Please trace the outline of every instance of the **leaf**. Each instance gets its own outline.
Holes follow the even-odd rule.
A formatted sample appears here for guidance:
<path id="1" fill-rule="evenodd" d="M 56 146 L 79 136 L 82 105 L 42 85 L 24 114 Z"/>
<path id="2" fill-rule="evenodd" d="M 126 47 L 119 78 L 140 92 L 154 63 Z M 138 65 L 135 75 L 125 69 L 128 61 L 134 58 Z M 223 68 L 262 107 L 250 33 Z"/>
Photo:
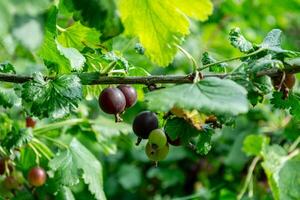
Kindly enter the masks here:
<path id="1" fill-rule="evenodd" d="M 75 197 L 74 197 L 72 192 L 70 188 L 65 186 L 63 186 L 62 189 L 61 188 L 57 196 L 57 200 L 75 200 Z"/>
<path id="2" fill-rule="evenodd" d="M 84 181 L 89 187 L 90 192 L 95 195 L 95 198 L 99 200 L 105 200 L 106 198 L 103 190 L 102 169 L 101 163 L 97 159 L 91 152 L 78 141 L 74 138 L 70 144 L 70 148 L 60 153 L 53 159 L 49 162 L 49 166 L 54 174 L 54 178 L 62 184 L 62 186 L 71 186 L 78 183 L 81 176 Z"/>
<path id="3" fill-rule="evenodd" d="M 80 21 L 83 25 L 96 28 L 96 29 L 101 31 L 102 35 L 101 36 L 101 40 L 104 41 L 116 36 L 123 32 L 123 27 L 119 15 L 116 11 L 116 6 L 114 1 L 108 0 L 87 1 L 85 0 L 61 0 L 59 6 L 60 10 L 64 9 L 70 12 L 73 12 L 73 18 Z"/>
<path id="4" fill-rule="evenodd" d="M 47 67 L 54 71 L 58 73 L 67 73 L 74 70 L 81 70 L 86 59 L 81 55 L 79 51 L 73 48 L 66 48 L 61 46 L 56 40 L 57 35 L 56 26 L 56 20 L 58 11 L 56 7 L 54 6 L 49 9 L 48 14 L 46 19 L 45 30 L 45 34 L 43 43 L 38 52 L 38 55 L 44 60 Z"/>
<path id="5" fill-rule="evenodd" d="M 269 184 L 270 186 L 275 200 L 285 199 L 286 200 L 299 199 L 300 197 L 299 186 L 300 188 L 300 171 L 298 170 L 300 167 L 300 158 L 299 156 L 292 159 L 289 158 L 286 152 L 283 148 L 278 145 L 273 145 L 268 147 L 263 151 L 263 155 L 264 161 L 262 165 L 267 175 Z"/>
<path id="6" fill-rule="evenodd" d="M 0 106 L 3 106 L 5 108 L 11 108 L 11 107 L 20 105 L 21 100 L 17 95 L 14 89 L 12 88 L 5 88 L 0 86 Z"/>
<path id="7" fill-rule="evenodd" d="M 188 20 L 184 14 L 178 10 L 172 2 L 168 0 L 120 0 L 118 6 L 121 14 L 121 18 L 124 25 L 126 33 L 138 37 L 145 50 L 145 54 L 154 62 L 161 66 L 167 66 L 173 59 L 177 51 L 177 47 L 181 42 L 182 37 L 189 33 L 189 24 Z"/>
<path id="8" fill-rule="evenodd" d="M 7 135 L 1 143 L 1 147 L 2 146 L 7 150 L 13 152 L 15 148 L 19 148 L 28 143 L 32 140 L 33 136 L 30 130 L 28 129 L 18 129 L 18 128 L 14 126 L 11 132 L 7 134 Z"/>
<path id="9" fill-rule="evenodd" d="M 256 156 L 260 155 L 260 154 L 265 147 L 269 144 L 270 140 L 270 139 L 262 135 L 249 135 L 244 139 L 243 144 L 243 150 L 246 154 L 250 156 L 250 155 L 254 155 Z"/>
<path id="10" fill-rule="evenodd" d="M 77 76 L 73 75 L 63 75 L 59 76 L 52 80 L 45 80 L 41 74 L 36 74 L 33 81 L 27 82 L 23 85 L 22 93 L 23 103 L 27 104 L 31 112 L 36 116 L 42 118 L 47 117 L 60 118 L 65 116 L 76 109 L 79 101 L 82 99 L 82 88 L 80 80 Z"/>
<path id="11" fill-rule="evenodd" d="M 272 71 L 270 72 L 280 69 L 284 69 L 284 65 L 283 64 L 280 60 L 272 59 L 272 57 L 269 53 L 268 55 L 264 57 L 257 60 L 256 60 L 249 65 L 250 71 L 253 75 L 255 77 L 259 72 L 264 71 Z"/>
<path id="12" fill-rule="evenodd" d="M 274 29 L 270 31 L 264 39 L 261 45 L 262 48 L 267 49 L 274 50 L 276 51 L 281 49 L 281 37 L 282 31 L 278 29 Z"/>
<path id="13" fill-rule="evenodd" d="M 208 154 L 208 153 L 211 149 L 212 145 L 211 144 L 211 139 L 213 131 L 213 129 L 204 129 L 199 136 L 196 145 L 196 150 L 200 155 L 204 155 Z"/>
<path id="14" fill-rule="evenodd" d="M 229 34 L 229 39 L 231 43 L 231 45 L 239 49 L 241 52 L 246 53 L 250 52 L 254 50 L 252 43 L 247 40 L 241 33 L 240 29 L 239 28 L 235 28 L 231 30 Z"/>
<path id="15" fill-rule="evenodd" d="M 102 167 L 100 163 L 94 155 L 80 143 L 75 139 L 73 139 L 70 145 L 70 148 L 75 161 L 78 167 L 78 168 L 83 170 L 83 174 L 82 176 L 84 180 L 85 183 L 89 185 L 89 189 L 91 193 L 95 195 L 96 199 L 103 200 L 107 199 L 106 198 L 103 189 Z"/>
<path id="16" fill-rule="evenodd" d="M 227 64 L 223 63 L 219 63 L 221 64 L 217 64 L 209 67 L 209 71 L 212 72 L 217 72 L 221 73 L 226 71 L 225 67 L 227 67 Z M 216 61 L 208 52 L 204 52 L 202 55 L 202 60 L 201 60 L 204 66 L 205 65 L 215 63 Z"/>
<path id="17" fill-rule="evenodd" d="M 192 136 L 193 137 L 197 136 L 202 133 L 183 119 L 182 118 L 174 117 L 176 118 L 168 119 L 165 126 L 165 131 L 172 140 L 176 140 L 174 139 L 180 138 L 180 140 L 183 144 L 187 144 L 190 140 Z"/>
<path id="18" fill-rule="evenodd" d="M 58 41 L 62 46 L 67 47 L 71 47 L 75 48 L 80 51 L 84 49 L 83 48 L 87 46 L 93 48 L 97 48 L 100 42 L 100 32 L 93 28 L 91 28 L 84 26 L 79 22 L 76 22 L 71 26 L 65 29 L 58 37 Z"/>
<path id="19" fill-rule="evenodd" d="M 159 90 L 146 94 L 145 100 L 149 109 L 156 111 L 163 111 L 167 112 L 174 107 L 178 107 L 184 109 L 191 110 L 195 109 L 203 113 L 228 114 L 235 115 L 247 112 L 248 108 L 247 93 L 245 89 L 231 80 L 224 80 L 217 78 L 207 78 L 202 80 L 195 84 L 183 84 Z"/>
<path id="20" fill-rule="evenodd" d="M 86 61 L 85 57 L 76 49 L 74 48 L 66 48 L 62 46 L 57 42 L 56 41 L 57 48 L 61 54 L 65 56 L 69 61 L 72 69 L 73 70 L 77 71 L 82 70 L 83 66 Z"/>
<path id="21" fill-rule="evenodd" d="M 13 65 L 8 62 L 2 62 L 4 63 L 0 63 L 0 72 L 4 73 L 8 73 L 15 74 L 16 72 Z"/>
<path id="22" fill-rule="evenodd" d="M 300 99 L 299 95 L 293 93 L 289 93 L 289 95 L 287 99 L 284 99 L 283 97 L 283 93 L 281 92 L 275 92 L 273 93 L 273 97 L 270 101 L 272 105 L 273 104 L 274 107 L 282 109 L 289 109 L 291 116 L 292 114 L 295 118 L 296 119 L 300 119 Z"/>
<path id="23" fill-rule="evenodd" d="M 123 69 L 127 71 L 129 68 L 129 64 L 127 60 L 121 55 L 113 51 L 109 52 L 103 55 L 101 58 L 109 64 L 112 64 L 110 63 L 114 62 L 116 63 L 114 68 L 117 69 Z"/>
<path id="24" fill-rule="evenodd" d="M 209 0 L 184 0 L 186 1 L 178 0 L 172 0 L 172 3 L 180 10 L 188 16 L 192 18 L 197 20 L 204 21 L 208 19 L 208 16 L 212 14 L 213 9 L 213 5 L 211 1 Z"/>
<path id="25" fill-rule="evenodd" d="M 11 132 L 13 128 L 13 122 L 7 114 L 8 113 L 2 112 L 0 114 L 0 125 L 1 123 L 0 130 L 0 141 L 4 139 L 5 138 L 7 134 Z"/>

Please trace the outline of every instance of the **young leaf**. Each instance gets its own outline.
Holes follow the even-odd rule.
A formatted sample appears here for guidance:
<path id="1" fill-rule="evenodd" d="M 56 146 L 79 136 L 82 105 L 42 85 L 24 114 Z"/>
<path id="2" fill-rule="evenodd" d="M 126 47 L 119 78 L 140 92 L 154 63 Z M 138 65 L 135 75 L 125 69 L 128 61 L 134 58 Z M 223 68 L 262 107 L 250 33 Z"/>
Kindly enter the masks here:
<path id="1" fill-rule="evenodd" d="M 70 188 L 65 186 L 63 186 L 59 191 L 57 195 L 57 200 L 75 200 L 75 198 Z"/>
<path id="2" fill-rule="evenodd" d="M 93 48 L 98 48 L 97 44 L 101 43 L 100 42 L 100 32 L 99 32 L 95 29 L 84 26 L 79 22 L 76 22 L 71 26 L 65 29 L 58 37 L 58 42 L 65 47 L 71 47 L 75 48 L 80 51 L 85 47 L 87 46 Z"/>
<path id="3" fill-rule="evenodd" d="M 258 73 L 262 71 L 272 71 L 278 69 L 283 69 L 284 67 L 283 63 L 280 60 L 272 59 L 272 56 L 270 54 L 266 55 L 266 56 L 254 61 L 249 65 L 250 71 L 253 74 L 254 78 L 257 74 Z"/>
<path id="4" fill-rule="evenodd" d="M 7 134 L 7 135 L 1 143 L 1 147 L 2 146 L 7 150 L 13 152 L 15 148 L 19 148 L 28 143 L 32 140 L 32 133 L 27 129 L 18 129 L 18 128 L 14 126 L 12 130 L 13 131 Z"/>
<path id="5" fill-rule="evenodd" d="M 60 118 L 65 116 L 76 109 L 78 103 L 82 98 L 82 86 L 78 77 L 74 75 L 63 75 L 59 76 L 52 80 L 45 80 L 41 74 L 36 74 L 33 81 L 27 82 L 23 85 L 22 93 L 23 103 L 28 104 L 31 113 L 38 117 L 47 117 Z"/>
<path id="6" fill-rule="evenodd" d="M 188 4 L 177 1 L 175 2 L 167 0 L 156 1 L 148 0 L 119 0 L 119 9 L 121 14 L 121 18 L 125 27 L 126 32 L 131 35 L 138 36 L 141 43 L 145 49 L 145 54 L 154 62 L 162 66 L 167 66 L 173 59 L 177 51 L 177 47 L 181 42 L 182 37 L 189 33 L 189 21 L 183 13 L 184 12 L 198 19 L 205 19 L 212 9 L 212 5 L 204 1 L 193 1 L 193 4 Z M 197 11 L 201 9 L 201 13 Z"/>
<path id="7" fill-rule="evenodd" d="M 252 43 L 247 40 L 246 39 L 241 33 L 240 29 L 239 28 L 235 28 L 231 30 L 229 34 L 229 39 L 232 45 L 233 46 L 237 48 L 242 52 L 245 53 L 249 53 L 247 52 L 253 51 L 253 47 Z"/>
<path id="8" fill-rule="evenodd" d="M 219 63 L 221 64 L 217 64 L 209 67 L 209 71 L 212 72 L 221 73 L 226 71 L 225 67 L 228 65 L 224 63 Z M 216 58 L 215 60 L 211 55 L 210 56 L 208 52 L 204 52 L 202 56 L 202 60 L 201 60 L 203 64 L 203 65 L 212 64 L 210 63 L 214 63 L 216 62 Z"/>
<path id="9" fill-rule="evenodd" d="M 202 80 L 195 84 L 186 84 L 178 85 L 148 93 L 146 95 L 145 99 L 149 109 L 157 111 L 168 111 L 175 106 L 184 109 L 191 110 L 195 109 L 200 111 L 204 113 L 227 114 L 235 115 L 247 112 L 248 108 L 247 93 L 245 89 L 231 80 L 225 80 L 217 78 L 207 78 Z"/>
<path id="10" fill-rule="evenodd" d="M 264 39 L 261 45 L 262 48 L 273 50 L 278 51 L 276 50 L 281 50 L 281 37 L 282 31 L 278 29 L 274 29 L 270 31 Z"/>
<path id="11" fill-rule="evenodd" d="M 18 97 L 13 88 L 5 88 L 0 86 L 0 106 L 3 106 L 5 108 L 11 108 L 12 106 L 19 105 L 21 101 L 22 100 Z"/>

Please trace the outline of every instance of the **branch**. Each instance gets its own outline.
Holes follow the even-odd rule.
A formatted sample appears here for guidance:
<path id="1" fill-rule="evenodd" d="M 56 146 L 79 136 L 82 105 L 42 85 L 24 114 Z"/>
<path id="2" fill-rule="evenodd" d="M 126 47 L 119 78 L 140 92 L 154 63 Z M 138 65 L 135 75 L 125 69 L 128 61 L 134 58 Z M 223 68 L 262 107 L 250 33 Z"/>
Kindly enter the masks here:
<path id="1" fill-rule="evenodd" d="M 162 75 L 142 76 L 122 77 L 118 77 L 104 76 L 97 72 L 85 72 L 83 73 L 77 73 L 83 85 L 88 85 L 111 84 L 140 84 L 149 85 L 159 83 L 171 83 L 175 84 L 186 83 L 193 83 L 194 78 L 194 74 L 184 75 Z M 33 76 L 27 76 L 12 74 L 0 73 L 0 81 L 4 82 L 19 83 L 24 83 L 28 81 L 33 80 Z M 270 70 L 267 70 L 259 72 L 255 75 L 258 77 L 265 75 L 271 76 L 275 76 L 283 72 L 279 69 L 274 69 Z M 287 73 L 300 73 L 300 66 L 295 65 L 293 66 L 288 66 L 284 71 Z M 225 78 L 225 77 L 234 75 L 236 74 L 207 74 L 202 76 L 205 78 L 210 77 L 214 77 Z M 48 77 L 44 77 L 47 79 Z"/>

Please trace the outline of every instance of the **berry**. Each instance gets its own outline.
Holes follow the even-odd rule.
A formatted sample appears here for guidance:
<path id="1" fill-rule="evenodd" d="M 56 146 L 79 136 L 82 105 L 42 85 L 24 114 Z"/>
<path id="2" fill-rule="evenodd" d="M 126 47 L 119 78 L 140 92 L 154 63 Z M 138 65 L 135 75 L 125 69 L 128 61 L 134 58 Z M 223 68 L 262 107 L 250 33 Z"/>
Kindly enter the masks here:
<path id="1" fill-rule="evenodd" d="M 4 181 L 3 183 L 5 188 L 8 190 L 18 189 L 20 184 L 19 183 L 17 179 L 13 176 L 7 176 Z"/>
<path id="2" fill-rule="evenodd" d="M 167 138 L 164 132 L 160 129 L 154 129 L 156 130 L 152 130 L 149 135 L 149 139 L 148 141 L 154 149 L 156 148 L 160 149 L 158 148 L 163 148 L 167 143 Z"/>
<path id="3" fill-rule="evenodd" d="M 286 74 L 285 81 L 284 79 L 284 84 L 287 88 L 292 89 L 295 84 L 296 80 L 296 78 L 294 74 Z"/>
<path id="4" fill-rule="evenodd" d="M 133 130 L 136 135 L 140 138 L 146 139 L 148 138 L 151 131 L 158 128 L 158 120 L 156 114 L 152 112 L 148 111 L 143 111 L 136 116 L 133 123 Z"/>
<path id="5" fill-rule="evenodd" d="M 102 110 L 107 113 L 110 114 L 116 114 L 120 113 L 124 111 L 126 105 L 126 101 L 125 97 L 121 91 L 117 88 L 105 88 L 101 93 L 99 97 L 99 104 Z"/>
<path id="6" fill-rule="evenodd" d="M 121 91 L 125 97 L 126 101 L 126 108 L 132 107 L 136 102 L 137 100 L 137 95 L 136 91 L 132 86 L 128 85 L 119 85 L 117 88 L 121 90 Z"/>
<path id="7" fill-rule="evenodd" d="M 30 117 L 27 117 L 26 120 L 26 127 L 29 128 L 29 127 L 34 128 L 36 123 L 37 122 Z"/>
<path id="8" fill-rule="evenodd" d="M 6 168 L 10 171 L 8 172 L 12 172 L 13 170 L 13 166 L 10 164 L 8 159 L 2 158 L 4 159 L 0 159 L 0 175 L 2 175 L 6 172 Z"/>
<path id="9" fill-rule="evenodd" d="M 153 161 L 160 161 L 164 159 L 165 159 L 168 154 L 169 150 L 169 146 L 167 145 L 166 145 L 161 148 L 157 149 L 153 149 L 150 143 L 148 142 L 145 149 L 146 154 L 149 159 Z"/>
<path id="10" fill-rule="evenodd" d="M 42 186 L 46 181 L 47 177 L 46 173 L 44 169 L 39 167 L 35 167 L 31 169 L 28 174 L 28 180 L 30 184 L 36 187 Z"/>

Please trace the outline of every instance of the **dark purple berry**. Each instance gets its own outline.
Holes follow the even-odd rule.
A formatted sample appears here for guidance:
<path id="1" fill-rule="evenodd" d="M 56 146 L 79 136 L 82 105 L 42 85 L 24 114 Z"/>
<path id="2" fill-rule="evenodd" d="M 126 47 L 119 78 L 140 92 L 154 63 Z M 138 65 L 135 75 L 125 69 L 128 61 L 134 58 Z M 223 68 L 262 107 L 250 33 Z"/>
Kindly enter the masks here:
<path id="1" fill-rule="evenodd" d="M 158 120 L 156 114 L 152 112 L 148 111 L 143 111 L 136 116 L 133 123 L 133 130 L 136 135 L 140 138 L 146 139 L 148 138 L 151 131 L 158 128 Z"/>
<path id="2" fill-rule="evenodd" d="M 126 101 L 125 97 L 121 91 L 117 88 L 105 88 L 101 93 L 99 97 L 99 104 L 102 110 L 107 113 L 110 114 L 115 114 L 115 115 L 124 111 L 126 105 Z"/>
<path id="3" fill-rule="evenodd" d="M 132 107 L 136 102 L 137 98 L 137 94 L 135 89 L 132 86 L 128 85 L 119 85 L 118 88 L 119 89 L 121 90 L 125 97 L 126 101 L 126 108 Z"/>

